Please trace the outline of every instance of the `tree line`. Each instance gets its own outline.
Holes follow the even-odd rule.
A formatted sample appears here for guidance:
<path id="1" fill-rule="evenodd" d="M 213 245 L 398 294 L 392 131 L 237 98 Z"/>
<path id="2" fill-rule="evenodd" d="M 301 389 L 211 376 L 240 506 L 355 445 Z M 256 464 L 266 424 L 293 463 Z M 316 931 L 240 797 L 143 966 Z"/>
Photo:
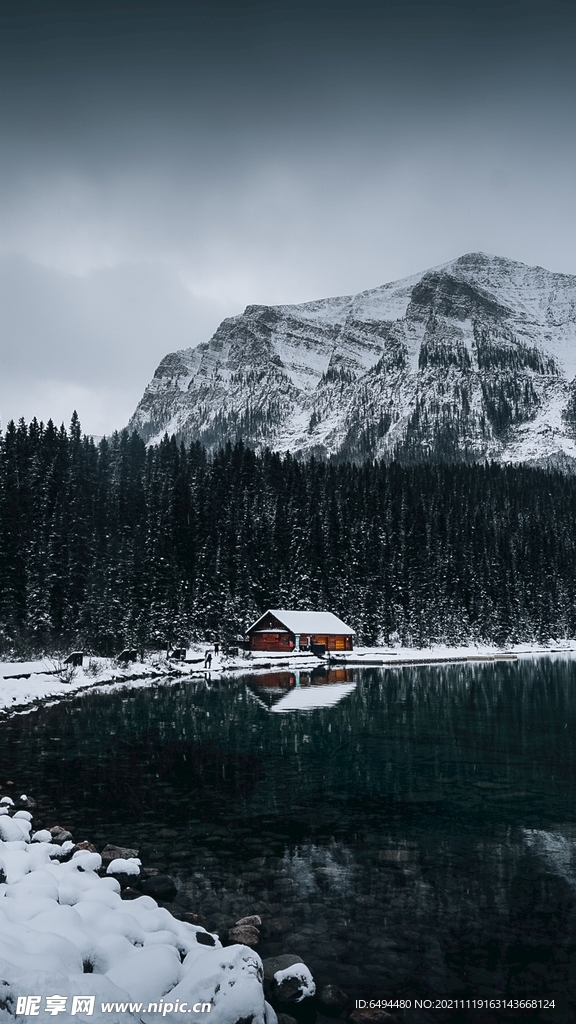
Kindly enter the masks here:
<path id="1" fill-rule="evenodd" d="M 356 629 L 358 642 L 420 645 L 437 642 L 548 640 L 576 636 L 576 478 L 555 471 L 488 464 L 349 463 L 299 459 L 267 451 L 259 454 L 238 442 L 209 455 L 200 444 L 180 445 L 171 437 L 148 449 L 138 434 L 118 433 L 97 443 L 83 434 L 76 413 L 68 430 L 50 423 L 10 423 L 0 440 L 0 651 L 3 656 L 34 656 L 77 648 L 111 656 L 127 645 L 150 651 L 205 638 L 231 644 L 268 606 L 332 610 Z"/>

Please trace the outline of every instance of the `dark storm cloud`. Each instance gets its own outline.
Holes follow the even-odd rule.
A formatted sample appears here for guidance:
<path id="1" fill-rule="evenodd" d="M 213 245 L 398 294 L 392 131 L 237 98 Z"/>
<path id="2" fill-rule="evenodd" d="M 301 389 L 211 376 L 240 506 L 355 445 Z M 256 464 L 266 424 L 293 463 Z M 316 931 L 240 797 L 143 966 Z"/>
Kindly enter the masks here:
<path id="1" fill-rule="evenodd" d="M 471 249 L 482 249 L 576 273 L 574 241 L 576 152 L 572 112 L 576 85 L 573 61 L 575 19 L 571 4 L 307 3 L 199 4 L 49 3 L 4 5 L 0 50 L 0 288 L 2 315 L 0 404 L 3 415 L 68 416 L 75 400 L 87 428 L 100 432 L 123 424 L 164 353 L 206 339 L 221 319 L 251 302 L 285 302 L 359 290 L 447 260 Z"/>

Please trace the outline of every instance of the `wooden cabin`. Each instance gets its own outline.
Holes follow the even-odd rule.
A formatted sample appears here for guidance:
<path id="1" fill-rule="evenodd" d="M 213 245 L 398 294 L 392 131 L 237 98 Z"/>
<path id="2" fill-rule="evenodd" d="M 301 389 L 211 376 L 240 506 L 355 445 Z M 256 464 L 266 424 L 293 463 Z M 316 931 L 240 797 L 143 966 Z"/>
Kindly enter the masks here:
<path id="1" fill-rule="evenodd" d="M 248 646 L 250 650 L 289 653 L 299 650 L 324 649 L 330 651 L 352 651 L 354 630 L 330 612 L 319 612 L 284 610 L 268 610 L 247 630 Z"/>

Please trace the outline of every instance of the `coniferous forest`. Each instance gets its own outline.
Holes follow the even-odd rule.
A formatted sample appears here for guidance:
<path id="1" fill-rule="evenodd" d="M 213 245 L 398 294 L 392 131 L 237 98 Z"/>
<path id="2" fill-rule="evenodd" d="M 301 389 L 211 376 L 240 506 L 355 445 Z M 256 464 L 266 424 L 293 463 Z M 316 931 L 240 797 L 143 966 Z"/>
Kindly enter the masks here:
<path id="1" fill-rule="evenodd" d="M 552 471 L 494 465 L 304 462 L 269 452 L 258 454 L 238 443 L 209 456 L 198 443 L 186 448 L 169 439 L 149 449 L 136 434 L 120 433 L 96 443 L 82 434 L 76 414 L 69 428 L 11 422 L 0 442 L 0 640 L 2 656 L 34 656 L 79 647 L 97 654 L 112 655 L 128 645 L 151 650 L 205 638 L 231 644 L 266 607 L 295 607 L 332 610 L 356 628 L 358 643 L 498 642 L 576 637 L 576 478 Z"/>

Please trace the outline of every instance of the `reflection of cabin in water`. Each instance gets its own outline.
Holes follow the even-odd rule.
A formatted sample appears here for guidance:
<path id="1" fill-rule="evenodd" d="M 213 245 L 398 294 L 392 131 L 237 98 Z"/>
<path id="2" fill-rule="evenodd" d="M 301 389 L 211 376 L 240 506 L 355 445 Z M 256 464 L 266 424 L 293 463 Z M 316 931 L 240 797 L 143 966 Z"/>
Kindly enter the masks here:
<path id="1" fill-rule="evenodd" d="M 354 631 L 335 615 L 329 612 L 294 611 L 288 610 L 267 610 L 247 631 L 249 650 L 288 653 L 292 651 L 322 647 L 330 651 L 351 651 Z"/>
<path id="2" fill-rule="evenodd" d="M 252 675 L 248 681 L 248 689 L 261 705 L 270 710 L 287 710 L 308 709 L 315 707 L 331 706 L 353 691 L 355 687 L 354 674 L 352 669 L 346 667 L 330 668 L 323 666 L 319 668 L 305 671 L 280 671 Z"/>
<path id="3" fill-rule="evenodd" d="M 286 671 L 268 672 L 250 677 L 250 684 L 258 689 L 273 690 L 277 692 L 284 692 L 298 686 L 322 685 L 355 681 L 353 670 L 346 667 L 330 668 L 321 666 L 320 668 L 304 671 Z"/>

